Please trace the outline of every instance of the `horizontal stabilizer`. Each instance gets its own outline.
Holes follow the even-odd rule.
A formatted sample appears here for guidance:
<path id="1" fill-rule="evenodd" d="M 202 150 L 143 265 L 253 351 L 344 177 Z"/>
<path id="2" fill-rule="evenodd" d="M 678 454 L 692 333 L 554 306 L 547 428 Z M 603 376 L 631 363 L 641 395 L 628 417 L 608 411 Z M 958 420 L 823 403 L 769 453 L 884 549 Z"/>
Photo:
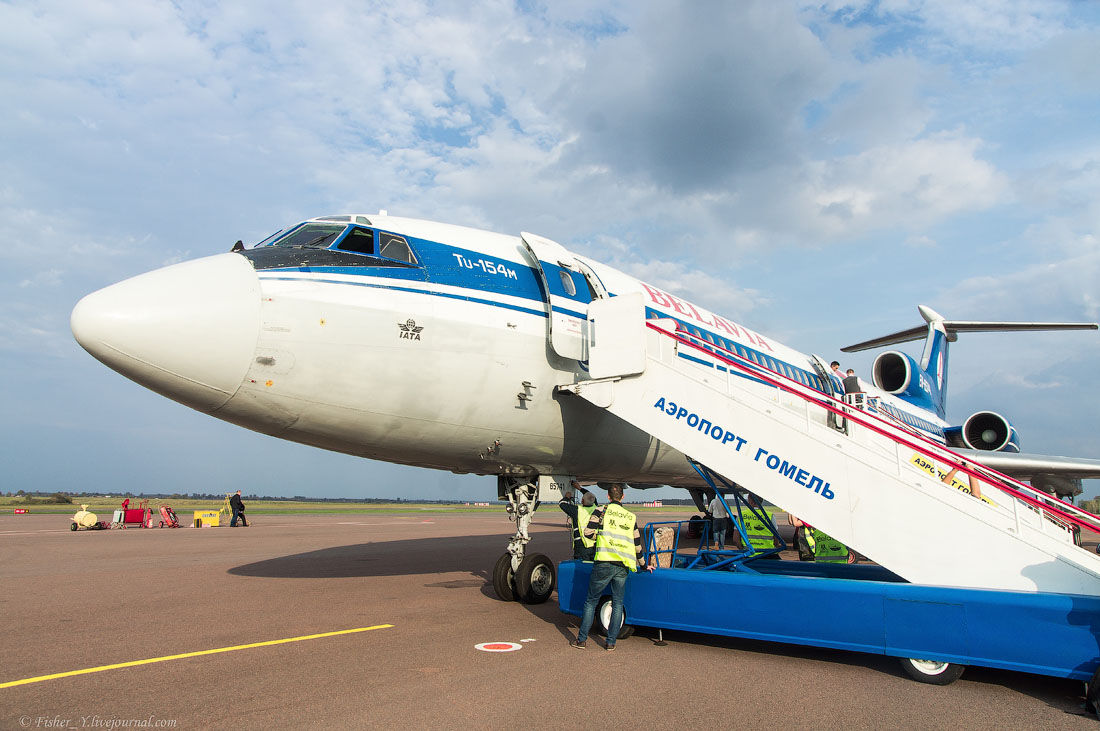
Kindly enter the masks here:
<path id="1" fill-rule="evenodd" d="M 921 314 L 929 325 L 940 324 L 945 332 L 949 341 L 954 342 L 957 338 L 958 333 L 966 332 L 1044 331 L 1063 330 L 1098 330 L 1098 323 L 1010 322 L 976 321 L 957 321 L 947 320 L 926 306 L 919 306 Z M 840 350 L 846 353 L 855 352 L 922 339 L 929 333 L 928 324 L 908 329 L 845 347 Z"/>

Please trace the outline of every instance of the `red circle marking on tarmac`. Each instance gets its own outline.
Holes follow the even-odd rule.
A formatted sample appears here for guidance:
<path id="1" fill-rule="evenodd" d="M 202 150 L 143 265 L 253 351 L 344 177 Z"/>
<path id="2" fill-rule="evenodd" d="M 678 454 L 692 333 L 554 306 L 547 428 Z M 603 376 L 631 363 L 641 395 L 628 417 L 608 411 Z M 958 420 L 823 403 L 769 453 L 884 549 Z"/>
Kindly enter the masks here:
<path id="1" fill-rule="evenodd" d="M 506 642 L 489 642 L 475 645 L 475 649 L 488 652 L 509 652 L 521 649 L 522 645 L 518 643 Z"/>

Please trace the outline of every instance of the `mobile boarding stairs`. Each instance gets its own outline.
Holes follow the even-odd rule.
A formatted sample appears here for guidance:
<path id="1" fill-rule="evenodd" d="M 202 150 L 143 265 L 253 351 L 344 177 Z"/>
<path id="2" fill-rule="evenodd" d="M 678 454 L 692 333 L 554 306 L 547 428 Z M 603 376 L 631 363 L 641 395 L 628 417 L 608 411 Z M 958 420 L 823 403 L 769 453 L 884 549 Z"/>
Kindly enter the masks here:
<path id="1" fill-rule="evenodd" d="M 689 333 L 670 320 L 647 320 L 641 295 L 626 295 L 592 302 L 589 311 L 589 379 L 558 387 L 612 413 L 719 474 L 806 521 L 909 582 L 937 586 L 1100 596 L 1100 556 L 1074 543 L 1081 530 L 1100 533 L 1098 518 L 991 469 L 965 462 L 960 456 L 872 407 L 862 410 Z M 954 467 L 961 481 L 973 477 L 981 487 L 981 499 L 940 480 Z"/>

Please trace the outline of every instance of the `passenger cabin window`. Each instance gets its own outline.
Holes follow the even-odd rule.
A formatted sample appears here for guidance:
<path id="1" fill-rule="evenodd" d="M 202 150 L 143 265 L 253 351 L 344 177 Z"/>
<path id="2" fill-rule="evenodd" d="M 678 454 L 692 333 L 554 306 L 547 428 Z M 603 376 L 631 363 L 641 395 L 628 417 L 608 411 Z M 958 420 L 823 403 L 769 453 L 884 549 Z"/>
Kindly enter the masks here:
<path id="1" fill-rule="evenodd" d="M 379 232 L 379 236 L 380 252 L 381 256 L 417 265 L 417 261 L 405 239 L 397 235 L 381 232 Z"/>
<path id="2" fill-rule="evenodd" d="M 576 295 L 577 291 L 575 284 L 570 274 L 567 270 L 561 269 L 559 273 L 563 288 L 567 295 L 571 297 Z"/>
<path id="3" fill-rule="evenodd" d="M 345 226 L 321 223 L 305 223 L 271 244 L 276 246 L 297 247 L 309 247 L 326 248 L 344 230 Z"/>
<path id="4" fill-rule="evenodd" d="M 352 229 L 336 247 L 339 250 L 371 255 L 375 254 L 374 247 L 374 238 L 373 231 L 356 227 Z"/>

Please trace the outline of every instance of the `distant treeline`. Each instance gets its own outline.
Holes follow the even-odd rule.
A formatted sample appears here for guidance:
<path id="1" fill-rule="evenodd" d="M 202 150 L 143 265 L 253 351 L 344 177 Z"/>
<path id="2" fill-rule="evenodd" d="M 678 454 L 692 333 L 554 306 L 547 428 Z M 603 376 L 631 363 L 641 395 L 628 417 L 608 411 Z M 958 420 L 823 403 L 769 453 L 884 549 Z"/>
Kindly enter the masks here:
<path id="1" fill-rule="evenodd" d="M 14 493 L 0 493 L 4 497 L 21 497 L 31 500 L 38 500 L 54 502 L 71 502 L 75 499 L 86 498 L 152 499 L 167 500 L 224 500 L 226 493 L 192 493 L 188 494 L 151 492 L 145 493 L 120 492 L 116 493 L 90 492 L 62 492 L 58 493 L 28 492 L 21 490 Z M 295 495 L 290 497 L 262 496 L 242 492 L 242 499 L 250 500 L 288 501 L 318 503 L 397 503 L 408 502 L 436 504 L 466 504 L 469 500 L 440 500 L 413 498 L 332 498 Z"/>

